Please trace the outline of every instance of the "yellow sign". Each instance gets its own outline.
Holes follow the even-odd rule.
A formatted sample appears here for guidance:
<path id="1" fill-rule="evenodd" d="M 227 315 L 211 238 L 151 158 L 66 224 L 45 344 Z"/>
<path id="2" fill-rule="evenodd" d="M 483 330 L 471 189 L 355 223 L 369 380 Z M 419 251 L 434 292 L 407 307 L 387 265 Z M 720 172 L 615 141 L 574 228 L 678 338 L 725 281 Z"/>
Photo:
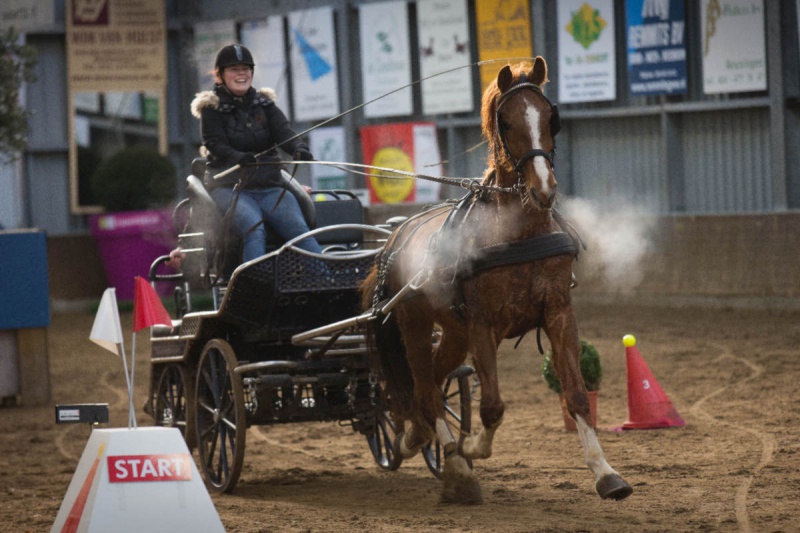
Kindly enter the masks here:
<path id="1" fill-rule="evenodd" d="M 69 87 L 73 91 L 122 91 L 159 89 L 166 85 L 166 24 L 165 3 L 161 0 L 67 0 L 66 31 Z"/>
<path id="2" fill-rule="evenodd" d="M 514 58 L 532 58 L 532 42 L 530 22 L 530 12 L 528 0 L 482 0 L 475 3 L 477 25 L 479 57 L 481 61 L 491 59 Z M 505 63 L 498 62 L 481 65 L 481 82 L 483 91 L 496 77 L 498 72 Z M 521 60 L 517 59 L 508 62 L 515 63 Z"/>
<path id="3" fill-rule="evenodd" d="M 380 201 L 389 204 L 402 202 L 412 193 L 415 179 L 391 172 L 372 169 L 370 173 L 370 181 L 375 194 Z M 412 162 L 408 154 L 399 148 L 389 147 L 383 147 L 376 152 L 371 164 L 378 167 L 390 168 L 413 173 L 414 169 Z"/>

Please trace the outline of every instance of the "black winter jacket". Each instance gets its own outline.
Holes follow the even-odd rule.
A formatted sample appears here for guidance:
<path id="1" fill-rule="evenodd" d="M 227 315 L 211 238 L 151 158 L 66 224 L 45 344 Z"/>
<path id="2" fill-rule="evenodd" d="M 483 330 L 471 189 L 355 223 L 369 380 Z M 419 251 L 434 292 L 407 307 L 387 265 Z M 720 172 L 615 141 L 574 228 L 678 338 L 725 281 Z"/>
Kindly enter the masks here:
<path id="1" fill-rule="evenodd" d="M 243 97 L 237 99 L 224 86 L 216 85 L 212 91 L 205 91 L 197 94 L 191 105 L 192 114 L 200 119 L 201 137 L 208 159 L 205 183 L 209 189 L 221 186 L 231 186 L 244 176 L 246 188 L 261 188 L 279 185 L 280 166 L 271 164 L 244 167 L 218 180 L 213 179 L 214 175 L 236 164 L 245 153 L 266 153 L 259 157 L 259 161 L 280 162 L 276 146 L 280 143 L 280 148 L 290 154 L 301 148 L 308 150 L 307 145 L 299 139 L 284 143 L 296 135 L 283 112 L 274 103 L 275 93 L 269 89 L 256 90 L 251 87 Z"/>

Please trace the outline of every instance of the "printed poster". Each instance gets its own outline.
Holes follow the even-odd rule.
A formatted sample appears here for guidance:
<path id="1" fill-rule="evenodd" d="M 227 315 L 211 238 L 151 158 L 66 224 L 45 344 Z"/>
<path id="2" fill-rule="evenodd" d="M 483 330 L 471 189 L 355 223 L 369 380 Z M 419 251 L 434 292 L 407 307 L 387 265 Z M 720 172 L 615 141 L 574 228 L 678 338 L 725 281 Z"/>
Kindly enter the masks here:
<path id="1" fill-rule="evenodd" d="M 440 114 L 472 111 L 474 106 L 473 97 L 470 46 L 470 38 L 466 0 L 417 0 L 417 20 L 421 76 L 422 106 L 424 114 Z M 451 70 L 446 74 L 440 74 Z"/>
<path id="2" fill-rule="evenodd" d="M 198 91 L 211 90 L 215 84 L 214 71 L 217 52 L 224 46 L 237 43 L 235 21 L 231 20 L 223 20 L 214 22 L 196 23 L 194 29 L 194 52 L 197 71 Z"/>
<path id="3" fill-rule="evenodd" d="M 705 94 L 736 92 L 763 91 L 767 89 L 765 27 L 764 4 L 763 0 L 702 0 L 701 5 L 701 28 L 703 63 L 703 89 Z"/>
<path id="4" fill-rule="evenodd" d="M 346 161 L 346 149 L 344 128 L 339 126 L 322 127 L 311 130 L 308 134 L 309 148 L 317 161 L 340 162 Z M 309 165 L 313 189 L 347 189 L 347 176 L 346 172 L 335 167 L 327 165 L 315 164 Z"/>
<path id="5" fill-rule="evenodd" d="M 685 13 L 683 0 L 667 0 L 659 2 L 644 0 L 626 0 L 627 18 L 627 45 L 630 94 L 637 95 L 680 94 L 687 92 L 686 46 L 685 41 Z"/>
<path id="6" fill-rule="evenodd" d="M 292 65 L 293 109 L 294 120 L 307 121 L 327 119 L 339 114 L 338 74 L 333 23 L 333 11 L 331 6 L 313 9 L 290 12 L 289 17 L 290 60 Z"/>
<path id="7" fill-rule="evenodd" d="M 66 27 L 68 82 L 70 91 L 126 91 L 165 88 L 167 83 L 166 34 L 166 14 L 162 0 L 71 0 L 67 2 Z"/>
<path id="8" fill-rule="evenodd" d="M 23 34 L 52 28 L 55 24 L 55 0 L 3 0 L 0 10 L 0 30 L 5 34 L 12 25 L 18 34 Z"/>
<path id="9" fill-rule="evenodd" d="M 360 40 L 362 71 L 362 90 L 365 102 L 376 101 L 364 107 L 364 116 L 369 117 L 379 117 L 409 115 L 413 113 L 412 88 L 399 89 L 411 83 L 411 68 L 407 2 L 403 0 L 361 5 L 359 9 L 360 17 Z"/>
<path id="10" fill-rule="evenodd" d="M 558 0 L 557 5 L 557 13 L 559 57 L 559 94 L 558 99 L 560 103 L 567 103 L 612 100 L 616 99 L 616 73 L 614 35 L 614 0 Z"/>
<path id="11" fill-rule="evenodd" d="M 255 66 L 253 80 L 253 87 L 257 89 L 268 87 L 273 89 L 277 95 L 276 105 L 291 119 L 289 106 L 288 89 L 288 70 L 285 58 L 284 33 L 283 17 L 275 15 L 264 19 L 245 21 L 241 23 L 240 31 L 241 43 L 250 50 L 254 57 Z"/>
<path id="12" fill-rule="evenodd" d="M 530 22 L 529 0 L 483 0 L 476 3 L 477 37 L 479 57 L 481 61 L 496 59 L 504 60 L 481 65 L 480 70 L 482 92 L 495 79 L 500 69 L 506 64 L 519 62 L 527 57 L 532 64 L 532 40 Z"/>
<path id="13" fill-rule="evenodd" d="M 440 157 L 435 124 L 427 122 L 410 122 L 361 127 L 361 136 L 362 148 L 365 164 L 415 174 L 424 174 L 432 176 L 441 176 Z M 371 204 L 384 203 L 388 204 L 422 202 L 434 202 L 438 200 L 440 184 L 400 174 L 395 174 L 390 171 L 368 170 L 367 186 Z"/>

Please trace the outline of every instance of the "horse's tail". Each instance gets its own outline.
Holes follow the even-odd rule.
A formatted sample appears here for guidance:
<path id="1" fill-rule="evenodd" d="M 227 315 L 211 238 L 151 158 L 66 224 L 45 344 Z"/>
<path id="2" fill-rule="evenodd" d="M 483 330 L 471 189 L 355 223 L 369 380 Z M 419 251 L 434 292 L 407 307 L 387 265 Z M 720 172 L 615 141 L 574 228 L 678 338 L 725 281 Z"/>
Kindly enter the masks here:
<path id="1" fill-rule="evenodd" d="M 379 316 L 367 325 L 366 330 L 368 351 L 373 365 L 377 366 L 381 371 L 390 400 L 389 404 L 391 412 L 396 416 L 409 419 L 413 405 L 413 379 L 400 329 L 394 314 L 387 316 Z M 373 269 L 362 284 L 362 308 L 366 310 L 372 307 L 372 296 L 377 288 L 377 270 Z"/>

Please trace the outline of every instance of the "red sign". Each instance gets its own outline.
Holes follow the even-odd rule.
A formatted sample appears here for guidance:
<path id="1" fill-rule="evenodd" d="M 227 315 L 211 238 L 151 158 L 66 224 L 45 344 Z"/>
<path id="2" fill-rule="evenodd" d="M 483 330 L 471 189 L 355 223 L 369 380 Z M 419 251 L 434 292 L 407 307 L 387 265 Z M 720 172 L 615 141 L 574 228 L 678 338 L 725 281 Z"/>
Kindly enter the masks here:
<path id="1" fill-rule="evenodd" d="M 192 479 L 192 460 L 190 454 L 158 454 L 154 455 L 142 455 L 108 456 L 107 461 L 109 476 L 109 482 L 114 483 L 158 481 L 186 481 Z"/>
<path id="2" fill-rule="evenodd" d="M 415 170 L 414 159 L 414 140 L 413 129 L 414 123 L 393 123 L 387 124 L 365 126 L 361 128 L 362 151 L 365 163 L 382 169 L 370 169 L 367 183 L 367 187 L 370 193 L 370 202 L 374 204 L 381 203 L 392 204 L 404 202 L 413 202 L 415 198 L 415 181 L 413 177 L 402 174 L 397 174 L 385 169 L 399 170 L 413 175 Z"/>

